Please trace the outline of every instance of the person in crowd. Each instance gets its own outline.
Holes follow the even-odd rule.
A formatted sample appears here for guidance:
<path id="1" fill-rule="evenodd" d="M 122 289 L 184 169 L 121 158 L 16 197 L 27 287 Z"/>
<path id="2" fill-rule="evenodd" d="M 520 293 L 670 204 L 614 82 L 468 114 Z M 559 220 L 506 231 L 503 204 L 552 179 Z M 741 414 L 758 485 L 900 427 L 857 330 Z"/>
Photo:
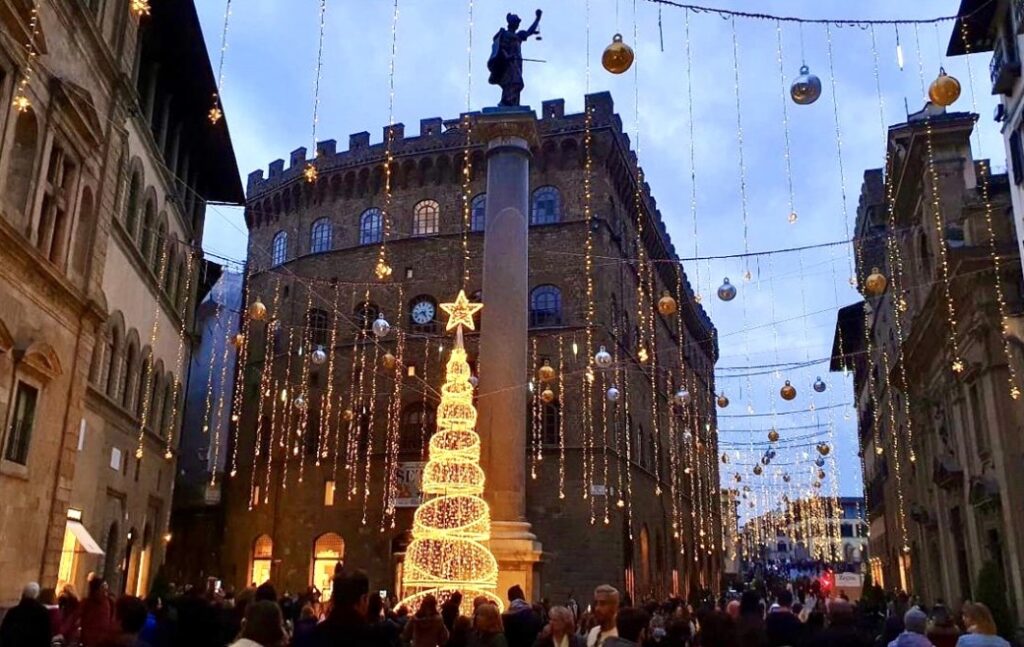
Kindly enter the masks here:
<path id="1" fill-rule="evenodd" d="M 369 581 L 365 573 L 357 571 L 349 574 L 343 574 L 335 578 L 331 603 L 331 609 L 326 619 L 316 626 L 314 644 L 318 647 L 332 647 L 345 644 L 372 645 L 372 637 L 367 618 L 369 603 Z"/>
<path id="2" fill-rule="evenodd" d="M 776 604 L 768 614 L 765 620 L 765 631 L 768 643 L 772 647 L 780 647 L 796 645 L 800 639 L 803 626 L 793 609 L 793 595 L 791 591 L 783 589 L 777 596 Z"/>
<path id="3" fill-rule="evenodd" d="M 594 593 L 593 613 L 595 625 L 587 635 L 587 647 L 605 647 L 605 640 L 618 636 L 616 620 L 619 609 L 620 598 L 619 591 L 610 585 L 605 584 L 597 587 Z"/>
<path id="4" fill-rule="evenodd" d="M 734 620 L 738 620 L 740 615 L 740 604 L 741 604 L 739 600 L 733 599 L 734 600 L 729 600 L 725 607 L 725 611 L 728 616 Z"/>
<path id="5" fill-rule="evenodd" d="M 688 647 L 691 637 L 691 627 L 689 621 L 681 615 L 678 614 L 671 617 L 668 622 L 666 628 L 666 634 L 660 643 L 660 647 Z"/>
<path id="6" fill-rule="evenodd" d="M 312 604 L 307 602 L 300 611 L 300 617 L 295 623 L 292 635 L 292 640 L 291 647 L 312 647 L 315 643 L 315 638 L 314 634 L 318 621 L 315 611 Z"/>
<path id="7" fill-rule="evenodd" d="M 533 647 L 585 647 L 586 642 L 583 637 L 575 633 L 574 618 L 570 609 L 563 606 L 553 606 L 548 611 L 548 622 L 534 643 Z"/>
<path id="8" fill-rule="evenodd" d="M 371 632 L 374 637 L 374 644 L 383 647 L 398 647 L 401 643 L 402 628 L 392 619 L 384 613 L 384 599 L 377 595 L 370 595 L 369 600 L 367 617 Z M 292 647 L 299 647 L 293 643 Z"/>
<path id="9" fill-rule="evenodd" d="M 284 625 L 284 619 L 280 608 L 276 602 L 268 600 L 253 601 L 247 606 L 239 639 L 233 643 L 230 647 L 284 647 L 287 643 L 287 635 Z M 365 644 L 357 642 L 338 642 L 330 644 Z"/>
<path id="10" fill-rule="evenodd" d="M 743 647 L 766 647 L 768 643 L 765 630 L 764 607 L 759 594 L 753 590 L 748 590 L 743 593 L 740 600 L 738 631 L 740 643 Z"/>
<path id="11" fill-rule="evenodd" d="M 932 643 L 926 636 L 928 618 L 926 614 L 917 607 L 913 607 L 904 614 L 904 630 L 894 640 L 889 643 L 888 647 L 932 647 Z"/>
<path id="12" fill-rule="evenodd" d="M 0 646 L 35 647 L 49 647 L 52 636 L 50 614 L 39 600 L 40 590 L 38 583 L 32 582 L 24 586 L 19 603 L 5 614 L 0 625 Z"/>
<path id="13" fill-rule="evenodd" d="M 739 647 L 735 621 L 728 613 L 721 611 L 703 610 L 698 617 L 699 630 L 695 637 L 695 645 L 699 647 Z"/>
<path id="14" fill-rule="evenodd" d="M 488 603 L 483 603 L 474 610 L 473 626 L 468 643 L 470 647 L 508 647 L 502 622 L 502 615 L 495 605 Z"/>
<path id="15" fill-rule="evenodd" d="M 963 624 L 966 628 L 966 632 L 957 640 L 956 647 L 1010 647 L 1009 642 L 997 635 L 997 630 L 995 622 L 989 609 L 986 605 L 976 602 L 967 602 L 963 605 L 962 612 Z"/>
<path id="16" fill-rule="evenodd" d="M 151 647 L 139 639 L 139 635 L 145 624 L 147 615 L 146 605 L 139 597 L 126 595 L 118 599 L 115 605 L 115 618 L 112 629 L 108 637 L 101 641 L 100 646 L 105 647 Z"/>
<path id="17" fill-rule="evenodd" d="M 402 638 L 413 647 L 443 647 L 448 641 L 449 633 L 438 610 L 437 600 L 434 596 L 428 594 L 423 598 L 417 611 L 405 627 L 402 634 Z"/>
<path id="18" fill-rule="evenodd" d="M 69 584 L 64 586 L 58 599 L 58 605 L 60 617 L 60 624 L 55 636 L 59 636 L 65 645 L 77 644 L 79 640 L 80 609 L 81 605 L 77 594 L 73 586 Z"/>
<path id="19" fill-rule="evenodd" d="M 517 584 L 509 588 L 507 594 L 510 604 L 508 609 L 502 617 L 506 641 L 510 647 L 532 647 L 544 625 L 541 616 L 526 600 L 522 588 Z"/>
<path id="20" fill-rule="evenodd" d="M 113 605 L 110 598 L 109 588 L 105 580 L 101 577 L 93 577 L 89 582 L 88 586 L 89 592 L 81 606 L 80 633 L 80 639 L 82 647 L 95 647 L 108 637 L 113 628 Z"/>
<path id="21" fill-rule="evenodd" d="M 937 604 L 932 608 L 928 628 L 926 634 L 929 640 L 936 647 L 955 647 L 960 634 L 952 615 L 944 604 Z"/>
<path id="22" fill-rule="evenodd" d="M 823 631 L 812 637 L 805 643 L 811 647 L 868 647 L 871 643 L 870 639 L 859 631 L 856 624 L 852 605 L 846 601 L 834 599 L 828 607 L 828 627 Z"/>
<path id="23" fill-rule="evenodd" d="M 473 628 L 472 619 L 466 616 L 460 615 L 455 619 L 448 640 L 447 647 L 468 647 L 471 634 Z"/>
<path id="24" fill-rule="evenodd" d="M 256 587 L 254 597 L 255 601 L 270 601 L 276 603 L 278 602 L 278 596 L 274 587 L 271 582 L 267 581 Z"/>
<path id="25" fill-rule="evenodd" d="M 462 593 L 455 590 L 441 606 L 441 614 L 445 625 L 449 632 L 453 629 L 454 623 L 460 614 L 460 608 L 463 598 Z"/>
<path id="26" fill-rule="evenodd" d="M 603 643 L 603 647 L 640 647 L 646 639 L 646 634 L 650 619 L 649 613 L 640 608 L 624 607 L 618 611 L 616 618 L 616 625 L 617 635 L 609 638 Z"/>
<path id="27" fill-rule="evenodd" d="M 52 636 L 59 634 L 61 623 L 61 616 L 59 607 L 57 603 L 56 589 L 48 587 L 41 590 L 38 599 L 46 611 L 50 620 L 50 628 Z"/>

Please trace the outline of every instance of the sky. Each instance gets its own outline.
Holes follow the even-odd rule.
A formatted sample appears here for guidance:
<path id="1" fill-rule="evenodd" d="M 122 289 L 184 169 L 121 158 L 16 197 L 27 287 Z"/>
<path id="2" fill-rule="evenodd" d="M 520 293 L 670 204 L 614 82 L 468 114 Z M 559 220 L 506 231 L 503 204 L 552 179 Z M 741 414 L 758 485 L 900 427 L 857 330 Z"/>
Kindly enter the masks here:
<path id="1" fill-rule="evenodd" d="M 832 26 L 830 35 L 822 25 L 722 17 L 636 0 L 546 0 L 540 40 L 526 43 L 523 55 L 545 62 L 527 63 L 523 103 L 538 109 L 544 99 L 565 98 L 567 113 L 582 111 L 584 93 L 610 90 L 639 157 L 677 251 L 682 259 L 776 250 L 848 240 L 853 230 L 863 171 L 883 164 L 885 129 L 923 106 L 925 90 L 942 64 L 965 88 L 954 109 L 971 110 L 971 90 L 965 59 L 942 59 L 953 23 L 899 28 L 905 66 L 898 68 L 894 27 Z M 733 472 L 741 472 L 762 506 L 777 503 L 781 472 L 792 472 L 794 482 L 809 482 L 815 441 L 833 440 L 825 489 L 836 479 L 839 495 L 862 494 L 851 377 L 827 373 L 837 308 L 860 300 L 851 285 L 851 246 L 835 245 L 812 250 L 726 260 L 684 261 L 684 268 L 718 329 L 721 355 L 715 379 L 732 403 L 719 413 L 719 439 L 731 462 L 721 470 L 730 485 Z M 473 0 L 472 47 L 469 40 L 468 0 L 399 0 L 392 110 L 390 73 L 393 0 L 328 1 L 317 139 L 335 139 L 344 150 L 348 134 L 366 130 L 377 143 L 390 117 L 415 131 L 421 117 L 456 117 L 461 112 L 496 104 L 501 91 L 485 82 L 490 40 L 510 10 L 530 21 L 537 4 L 513 0 Z M 312 148 L 314 83 L 319 28 L 317 0 L 250 0 L 232 3 L 221 93 L 242 177 L 301 146 Z M 959 0 L 918 0 L 914 2 L 823 0 L 716 0 L 715 7 L 811 18 L 878 19 L 944 17 L 956 13 Z M 971 57 L 980 119 L 981 157 L 991 157 L 996 172 L 1005 171 L 1005 156 L 987 80 L 988 53 Z M 217 206 L 208 211 L 203 246 L 209 254 L 244 259 L 247 236 L 240 210 Z M 615 77 L 600 68 L 600 54 L 618 30 L 636 52 L 636 71 Z M 803 60 L 822 79 L 823 96 L 811 106 L 796 106 L 785 95 Z M 224 22 L 224 0 L 197 1 L 209 51 L 217 68 Z M 777 457 L 760 481 L 749 472 L 767 445 L 766 433 L 773 424 L 782 436 Z M 720 302 L 713 293 L 727 276 L 740 292 L 733 302 Z M 787 378 L 799 390 L 796 400 L 783 402 L 777 393 Z M 806 368 L 771 370 L 776 364 L 822 361 Z M 872 33 L 876 44 L 881 103 L 876 88 Z M 696 179 L 696 224 L 691 203 L 691 169 Z M 814 393 L 812 385 L 819 375 L 828 385 L 825 393 Z M 739 84 L 733 62 L 733 29 L 736 33 Z M 688 67 L 692 78 L 692 130 L 687 83 Z M 780 77 L 777 29 L 781 29 L 783 65 Z M 797 222 L 790 225 L 790 183 Z M 788 130 L 791 172 L 787 173 L 785 148 Z M 690 66 L 687 59 L 686 17 L 689 21 Z M 837 154 L 836 111 L 842 155 Z M 828 42 L 834 55 L 830 74 Z M 737 371 L 750 365 L 770 368 Z"/>

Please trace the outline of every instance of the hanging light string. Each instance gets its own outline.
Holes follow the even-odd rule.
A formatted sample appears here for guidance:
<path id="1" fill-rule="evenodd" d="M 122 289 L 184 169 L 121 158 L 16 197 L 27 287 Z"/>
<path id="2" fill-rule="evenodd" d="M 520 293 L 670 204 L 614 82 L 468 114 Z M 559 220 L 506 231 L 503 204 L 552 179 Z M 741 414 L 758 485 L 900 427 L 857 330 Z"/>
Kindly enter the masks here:
<path id="1" fill-rule="evenodd" d="M 271 308 L 264 326 L 263 365 L 258 390 L 258 400 L 255 421 L 255 437 L 250 478 L 249 499 L 249 510 L 260 503 L 257 488 L 257 466 L 264 444 L 264 434 L 271 434 L 271 429 L 265 429 L 264 411 L 268 396 L 271 400 L 271 407 L 275 399 L 271 389 L 272 381 L 272 367 L 275 354 L 273 348 L 273 328 L 272 323 L 276 320 L 280 298 L 280 290 L 281 280 L 278 276 L 274 282 L 273 297 L 271 301 Z M 266 470 L 269 475 L 270 468 L 269 456 L 272 451 L 272 443 L 267 441 L 267 463 Z"/>
<path id="2" fill-rule="evenodd" d="M 886 392 L 886 403 L 889 414 L 890 428 L 890 435 L 893 447 L 893 464 L 895 469 L 898 510 L 898 523 L 899 539 L 901 546 L 901 553 L 909 555 L 910 549 L 906 527 L 905 503 L 900 450 L 900 435 L 895 413 L 894 392 L 890 387 Z M 886 375 L 890 375 L 890 367 L 888 349 L 883 346 L 882 351 L 883 368 Z"/>
<path id="3" fill-rule="evenodd" d="M 281 490 L 286 490 L 288 486 L 288 477 L 290 458 L 293 447 L 293 440 L 290 433 L 293 416 L 293 391 L 291 387 L 291 376 L 293 368 L 295 353 L 296 338 L 301 332 L 296 329 L 289 329 L 285 361 L 285 372 L 282 384 L 279 384 L 279 391 L 276 395 L 280 397 L 280 422 L 277 435 L 281 450 L 281 470 L 280 484 Z M 281 503 L 276 501 L 275 505 Z"/>
<path id="4" fill-rule="evenodd" d="M 231 14 L 231 0 L 226 0 L 222 32 L 216 85 L 212 99 L 212 104 L 207 116 L 212 125 L 216 125 L 223 117 L 223 111 L 222 104 L 220 97 L 223 88 L 224 76 L 224 67 L 228 43 L 227 41 Z"/>
<path id="5" fill-rule="evenodd" d="M 558 487 L 558 495 L 560 500 L 565 499 L 566 458 L 565 415 L 565 404 L 564 397 L 560 403 L 558 414 L 558 442 L 559 446 Z M 565 356 L 563 336 L 559 335 L 558 340 L 558 373 L 562 386 L 562 393 L 566 394 L 565 367 Z"/>
<path id="6" fill-rule="evenodd" d="M 155 300 L 152 325 L 150 330 L 148 363 L 145 364 L 144 374 L 139 377 L 143 382 L 142 400 L 140 410 L 138 440 L 135 455 L 137 460 L 142 460 L 144 452 L 145 433 L 151 413 L 153 378 L 158 337 L 163 311 L 161 300 L 158 296 Z M 168 263 L 168 254 L 171 243 L 159 243 L 161 250 L 157 274 L 157 286 L 164 285 Z"/>
<path id="7" fill-rule="evenodd" d="M 310 314 L 313 310 L 313 289 L 307 289 L 307 299 L 305 311 L 305 329 L 300 347 L 301 365 L 300 383 L 297 390 L 303 404 L 297 408 L 299 418 L 295 441 L 299 456 L 298 483 L 302 483 L 304 478 L 306 458 L 308 451 L 309 416 L 311 408 L 311 395 L 309 391 L 311 362 L 313 354 L 313 337 L 314 329 Z"/>
<path id="8" fill-rule="evenodd" d="M 1009 314 L 1002 282 L 1002 264 L 993 222 L 993 208 L 990 189 L 991 175 L 989 160 L 980 160 L 977 164 L 981 178 L 980 185 L 987 234 L 995 277 L 993 281 L 1001 324 L 1001 342 L 1007 369 L 1009 393 L 1012 399 L 1017 400 L 1022 394 L 1010 344 L 1010 331 Z M 978 113 L 973 66 L 971 62 L 971 44 L 968 33 L 967 21 L 960 21 L 960 37 L 966 53 L 967 77 L 971 98 L 972 112 Z M 980 151 L 982 146 L 981 127 L 983 120 L 975 122 L 974 135 L 976 139 L 976 150 Z"/>
<path id="9" fill-rule="evenodd" d="M 584 105 L 584 216 L 585 225 L 584 265 L 586 292 L 585 351 L 586 371 L 581 382 L 583 393 L 584 469 L 585 474 L 589 473 L 590 479 L 584 478 L 584 497 L 589 499 L 592 524 L 595 516 L 595 502 L 590 494 L 594 471 L 594 456 L 591 450 L 594 436 L 593 407 L 593 381 L 585 378 L 592 376 L 595 351 L 593 338 L 595 319 L 593 243 L 594 232 L 591 226 L 593 215 L 593 197 L 592 192 L 593 170 L 593 110 L 585 98 Z M 591 56 L 590 9 L 590 0 L 585 1 L 585 78 L 586 96 L 590 91 L 591 75 L 590 60 Z M 602 446 L 602 455 L 607 462 L 607 446 Z M 602 429 L 603 438 L 607 438 L 607 429 Z M 602 425 L 606 425 L 606 419 L 602 418 Z M 560 380 L 565 376 L 559 371 Z"/>
<path id="10" fill-rule="evenodd" d="M 609 429 L 608 392 L 609 386 L 608 382 L 607 371 L 600 371 L 600 378 L 601 422 L 601 449 L 602 483 L 604 489 L 603 504 L 603 521 L 606 526 L 610 524 L 610 516 L 609 499 L 610 495 L 609 476 L 609 462 L 608 441 Z M 560 371 L 560 379 L 564 379 Z"/>
<path id="11" fill-rule="evenodd" d="M 363 483 L 361 492 L 362 506 L 361 526 L 367 526 L 368 517 L 372 464 L 371 458 L 374 453 L 374 444 L 377 426 L 377 419 L 375 412 L 377 404 L 378 382 L 378 376 L 377 367 L 381 364 L 380 352 L 381 348 L 379 344 L 373 344 L 373 361 L 368 371 L 370 375 L 370 390 L 368 406 L 365 406 L 369 420 L 366 431 L 366 446 L 363 458 Z"/>
<path id="12" fill-rule="evenodd" d="M 320 0 L 319 4 L 318 39 L 318 47 L 314 78 L 313 99 L 311 149 L 313 158 L 307 164 L 304 170 L 304 177 L 308 183 L 315 183 L 318 177 L 318 172 L 315 161 L 318 156 L 317 132 L 318 128 L 320 100 L 320 86 L 322 75 L 324 43 L 325 35 L 327 0 Z"/>
<path id="13" fill-rule="evenodd" d="M 198 254 L 190 249 L 186 254 L 185 278 L 182 301 L 179 313 L 179 320 L 178 343 L 171 393 L 171 400 L 173 411 L 177 412 L 177 405 L 181 392 L 182 381 L 181 377 L 184 365 L 185 349 L 185 343 L 190 310 L 192 277 L 194 264 Z M 165 424 L 165 434 L 166 440 L 164 458 L 169 461 L 173 456 L 175 431 L 178 418 L 176 413 L 166 417 Z"/>
<path id="14" fill-rule="evenodd" d="M 394 0 L 391 28 L 391 47 L 389 63 L 388 120 L 388 126 L 385 147 L 384 175 L 385 183 L 384 209 L 382 214 L 383 224 L 383 230 L 379 247 L 377 261 L 374 272 L 378 280 L 386 280 L 392 275 L 392 267 L 388 264 L 387 245 L 391 236 L 392 220 L 391 214 L 392 200 L 392 178 L 394 158 L 393 148 L 395 138 L 394 117 L 395 79 L 395 70 L 397 51 L 397 29 L 399 17 L 399 0 Z"/>
<path id="15" fill-rule="evenodd" d="M 539 366 L 537 342 L 537 336 L 530 339 L 531 346 L 530 365 L 528 370 L 529 380 L 529 391 L 531 399 L 531 423 L 529 452 L 530 464 L 530 480 L 537 480 L 537 466 L 541 451 L 542 421 L 543 409 L 540 396 L 542 389 L 546 388 L 541 380 L 535 376 Z"/>
<path id="16" fill-rule="evenodd" d="M 242 309 L 238 316 L 238 333 L 236 337 L 236 368 L 233 389 L 230 423 L 231 427 L 231 457 L 228 475 L 231 479 L 237 475 L 238 461 L 238 449 L 240 437 L 240 424 L 243 402 L 248 355 L 250 346 L 251 324 L 252 319 L 248 314 L 251 298 L 252 265 L 247 263 L 243 280 L 243 291 L 241 301 Z"/>
<path id="17" fill-rule="evenodd" d="M 470 278 L 470 267 L 469 234 L 472 229 L 472 191 L 473 169 L 472 159 L 473 129 L 473 122 L 469 115 L 472 111 L 473 51 L 474 0 L 468 0 L 467 17 L 467 71 L 466 94 L 466 115 L 463 120 L 463 128 L 465 135 L 465 142 L 463 150 L 462 187 L 462 225 L 461 238 L 462 262 L 462 289 L 467 291 Z"/>
<path id="18" fill-rule="evenodd" d="M 383 533 L 389 521 L 392 528 L 395 524 L 395 502 L 398 492 L 397 482 L 399 453 L 401 409 L 404 372 L 403 368 L 405 344 L 405 336 L 401 330 L 396 330 L 394 362 L 389 370 L 392 381 L 392 390 L 388 404 L 385 447 L 385 463 L 384 468 L 381 506 L 382 510 L 379 529 Z M 398 308 L 396 313 L 397 321 L 403 321 L 404 290 L 402 284 L 398 284 Z"/>
<path id="19" fill-rule="evenodd" d="M 744 156 L 744 138 L 743 133 L 740 88 L 740 75 L 738 41 L 735 22 L 735 18 L 730 19 L 732 43 L 735 103 L 736 107 L 736 118 L 738 153 L 739 177 L 739 188 L 741 203 L 743 245 L 744 261 L 749 253 L 747 196 L 746 171 Z M 744 262 L 744 280 L 749 281 L 751 277 L 748 264 Z"/>
<path id="20" fill-rule="evenodd" d="M 778 15 L 756 12 L 749 12 L 678 2 L 674 0 L 644 0 L 651 3 L 683 9 L 699 13 L 713 14 L 723 18 L 738 18 L 758 20 L 789 22 L 808 24 L 830 24 L 839 27 L 855 27 L 862 28 L 866 25 L 914 25 L 947 22 L 956 20 L 967 21 L 984 11 L 988 10 L 990 5 L 994 4 L 995 0 L 988 0 L 969 13 L 962 15 L 952 15 L 918 19 L 876 19 L 854 18 L 809 18 Z"/>
<path id="21" fill-rule="evenodd" d="M 221 365 L 217 391 L 218 395 L 216 414 L 214 419 L 212 460 L 210 466 L 210 487 L 215 488 L 217 484 L 218 469 L 220 464 L 221 444 L 221 429 L 227 424 L 229 430 L 231 423 L 225 417 L 225 402 L 228 398 L 227 381 L 227 373 L 230 362 L 230 354 L 233 340 L 232 327 L 230 323 L 231 316 L 222 309 L 219 316 L 214 317 L 218 325 L 223 325 L 224 335 L 223 349 L 221 357 Z M 223 286 L 221 300 L 225 299 Z M 222 317 L 227 318 L 222 324 Z"/>
<path id="22" fill-rule="evenodd" d="M 790 147 L 790 135 L 789 128 L 787 87 L 784 64 L 782 31 L 781 22 L 776 21 L 777 50 L 777 58 L 780 82 L 780 99 L 781 97 L 785 169 L 788 195 L 789 214 L 788 221 L 792 224 L 796 222 L 797 216 L 795 205 Z"/>
<path id="23" fill-rule="evenodd" d="M 827 55 L 833 114 L 838 169 L 839 173 L 841 202 L 840 207 L 845 239 L 848 241 L 852 240 L 849 221 L 847 189 L 843 151 L 843 142 L 839 110 L 839 98 L 834 63 L 831 25 L 826 24 Z M 847 255 L 850 286 L 856 288 L 856 281 L 852 253 Z M 877 83 L 877 60 L 875 66 Z M 872 31 L 872 40 L 874 36 Z"/>
<path id="24" fill-rule="evenodd" d="M 32 104 L 31 100 L 28 96 L 28 88 L 34 69 L 34 65 L 38 56 L 37 38 L 39 33 L 39 17 L 38 0 L 33 0 L 31 5 L 27 41 L 25 45 L 26 57 L 23 67 L 21 78 L 18 83 L 11 105 L 20 113 L 25 113 L 31 108 Z"/>
<path id="25" fill-rule="evenodd" d="M 318 455 L 316 465 L 320 465 L 321 459 L 326 458 L 325 449 L 328 445 L 332 427 L 334 428 L 332 475 L 332 482 L 337 484 L 337 464 L 341 423 L 336 419 L 334 390 L 335 386 L 335 373 L 337 362 L 337 341 L 339 318 L 340 285 L 335 285 L 332 303 L 332 322 L 327 351 L 327 371 L 326 384 L 321 396 L 321 408 Z"/>
<path id="26" fill-rule="evenodd" d="M 215 346 L 211 351 L 208 363 L 201 432 L 204 437 L 208 435 L 211 427 L 214 395 L 216 389 L 214 381 L 217 354 Z M 220 295 L 213 295 L 214 308 L 212 317 L 208 324 L 208 333 L 210 338 L 214 338 L 214 328 L 218 325 L 221 314 L 224 288 L 222 284 L 219 288 Z M 212 465 L 207 466 L 213 471 Z M 206 456 L 209 458 L 209 451 Z"/>
<path id="27" fill-rule="evenodd" d="M 690 24 L 690 11 L 686 10 L 685 17 L 686 71 L 687 75 L 688 137 L 690 174 L 690 208 L 693 232 L 694 258 L 699 258 L 698 229 L 697 176 L 695 158 L 695 143 L 696 139 L 694 131 L 695 118 L 693 102 L 693 90 Z M 697 287 L 694 299 L 697 303 L 701 303 L 701 291 L 699 261 L 694 264 L 695 274 L 695 283 Z M 677 296 L 682 297 L 681 284 L 677 289 Z"/>

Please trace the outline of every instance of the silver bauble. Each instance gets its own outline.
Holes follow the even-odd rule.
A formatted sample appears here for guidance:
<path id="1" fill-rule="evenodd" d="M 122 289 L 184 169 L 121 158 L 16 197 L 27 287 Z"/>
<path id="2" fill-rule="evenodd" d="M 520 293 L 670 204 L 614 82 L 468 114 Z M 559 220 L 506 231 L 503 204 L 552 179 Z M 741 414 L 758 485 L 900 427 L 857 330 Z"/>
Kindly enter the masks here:
<path id="1" fill-rule="evenodd" d="M 818 377 L 813 384 L 813 388 L 815 392 L 821 393 L 825 391 L 827 387 L 826 383 L 819 377 Z"/>
<path id="2" fill-rule="evenodd" d="M 620 391 L 614 386 L 608 388 L 606 395 L 608 402 L 615 403 L 620 399 Z"/>
<path id="3" fill-rule="evenodd" d="M 305 410 L 306 406 L 306 400 L 302 395 L 298 395 L 293 401 L 293 405 L 297 410 L 301 411 Z"/>
<path id="4" fill-rule="evenodd" d="M 613 359 L 610 353 L 608 353 L 605 347 L 601 346 L 595 355 L 594 358 L 595 365 L 600 368 L 607 368 L 612 365 Z"/>
<path id="5" fill-rule="evenodd" d="M 314 365 L 323 365 L 327 358 L 326 352 L 322 344 L 315 349 L 311 355 L 311 360 Z"/>
<path id="6" fill-rule="evenodd" d="M 677 405 L 684 406 L 688 405 L 690 403 L 691 397 L 690 393 L 686 389 L 682 389 L 677 391 L 674 397 L 674 400 Z"/>
<path id="7" fill-rule="evenodd" d="M 475 375 L 471 375 L 469 379 L 470 384 L 475 388 L 477 387 L 479 382 L 479 378 Z"/>
<path id="8" fill-rule="evenodd" d="M 383 314 L 380 314 L 377 319 L 373 322 L 372 329 L 375 336 L 379 338 L 385 337 L 390 333 L 391 326 L 385 318 Z"/>
<path id="9" fill-rule="evenodd" d="M 727 277 L 723 279 L 723 284 L 718 288 L 717 293 L 718 297 L 723 301 L 729 302 L 734 299 L 737 293 L 736 287 L 732 285 Z"/>
<path id="10" fill-rule="evenodd" d="M 790 90 L 791 97 L 794 102 L 800 105 L 808 105 L 813 103 L 820 97 L 822 88 L 820 79 L 815 75 L 810 72 L 807 65 L 802 65 L 799 71 L 798 77 L 792 82 Z"/>

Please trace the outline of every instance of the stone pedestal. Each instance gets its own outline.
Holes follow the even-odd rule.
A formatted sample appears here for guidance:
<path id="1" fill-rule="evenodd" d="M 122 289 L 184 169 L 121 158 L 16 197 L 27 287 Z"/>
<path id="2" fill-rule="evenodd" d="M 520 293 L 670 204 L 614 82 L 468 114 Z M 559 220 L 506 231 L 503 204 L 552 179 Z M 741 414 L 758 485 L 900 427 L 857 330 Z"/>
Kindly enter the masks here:
<path id="1" fill-rule="evenodd" d="M 536 117 L 530 108 L 485 109 L 474 124 L 474 134 L 487 145 L 488 167 L 482 287 L 484 305 L 479 354 L 478 430 L 482 438 L 482 466 L 487 476 L 485 495 L 491 507 L 492 529 L 490 548 L 499 564 L 498 595 L 502 598 L 510 585 L 520 584 L 530 600 L 539 589 L 539 568 L 542 550 L 525 517 L 527 388 L 524 383 L 528 374 L 528 240 L 530 201 L 530 146 L 538 143 Z"/>

